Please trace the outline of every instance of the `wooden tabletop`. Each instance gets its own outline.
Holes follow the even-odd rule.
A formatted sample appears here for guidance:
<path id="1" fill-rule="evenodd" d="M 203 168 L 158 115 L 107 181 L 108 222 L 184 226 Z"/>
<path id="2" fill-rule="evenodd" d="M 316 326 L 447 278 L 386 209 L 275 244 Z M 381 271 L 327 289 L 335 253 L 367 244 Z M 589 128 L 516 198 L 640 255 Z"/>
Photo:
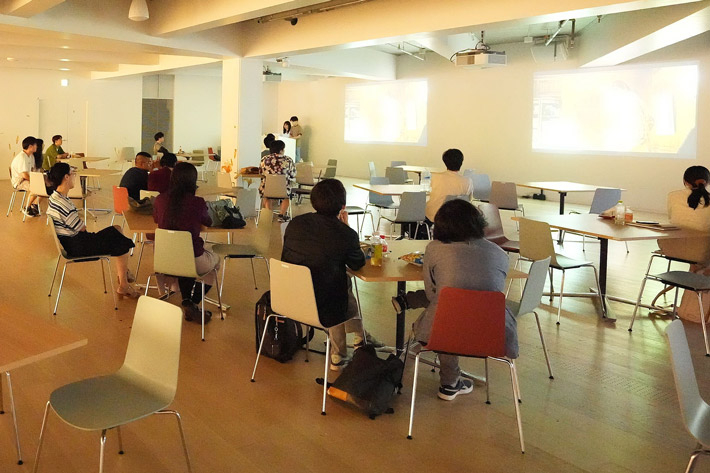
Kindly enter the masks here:
<path id="1" fill-rule="evenodd" d="M 144 214 L 136 212 L 132 210 L 128 210 L 124 212 L 125 221 L 132 233 L 155 233 L 157 227 L 152 214 Z M 241 229 L 228 229 L 220 227 L 209 227 L 203 226 L 201 231 L 207 233 L 227 233 Z"/>
<path id="2" fill-rule="evenodd" d="M 19 367 L 45 359 L 78 348 L 87 344 L 87 338 L 62 327 L 55 323 L 48 322 L 42 319 L 26 314 L 11 317 L 0 312 L 0 373 L 10 371 Z"/>
<path id="3" fill-rule="evenodd" d="M 388 240 L 388 254 L 383 259 L 381 266 L 374 266 L 370 264 L 371 260 L 367 260 L 365 266 L 357 271 L 347 270 L 350 274 L 366 282 L 387 282 L 410 281 L 423 281 L 422 267 L 409 263 L 399 259 L 402 255 L 417 251 L 424 253 L 429 240 Z M 509 270 L 508 278 L 527 278 L 527 274 L 523 272 L 515 270 Z"/>
<path id="4" fill-rule="evenodd" d="M 598 186 L 566 181 L 537 181 L 533 182 L 516 183 L 517 186 L 551 191 L 563 193 L 576 192 L 594 192 L 599 188 L 610 188 L 606 186 Z"/>
<path id="5" fill-rule="evenodd" d="M 399 166 L 395 166 L 409 172 L 420 174 L 428 171 L 431 173 L 437 173 L 444 172 L 445 169 L 429 167 L 403 165 Z"/>
<path id="6" fill-rule="evenodd" d="M 405 192 L 430 192 L 423 185 L 401 184 L 380 185 L 362 184 L 354 184 L 354 187 L 381 195 L 398 196 Z"/>
<path id="7" fill-rule="evenodd" d="M 553 228 L 604 239 L 620 241 L 631 241 L 665 239 L 708 237 L 710 233 L 687 229 L 669 230 L 655 230 L 627 225 L 616 225 L 613 219 L 604 219 L 594 214 L 579 214 L 553 215 L 534 217 L 527 216 L 528 219 L 546 222 Z"/>
<path id="8" fill-rule="evenodd" d="M 239 188 L 235 187 L 231 187 L 203 186 L 199 186 L 196 191 L 196 195 L 201 197 L 215 195 L 224 195 L 232 197 L 236 197 L 238 192 L 239 192 Z"/>
<path id="9" fill-rule="evenodd" d="M 74 160 L 86 162 L 97 162 L 111 159 L 108 157 L 88 157 L 74 156 L 74 155 L 69 158 L 66 159 L 70 160 Z"/>
<path id="10" fill-rule="evenodd" d="M 88 177 L 104 177 L 106 176 L 120 174 L 121 170 L 107 169 L 85 168 L 87 169 L 79 169 L 77 172 L 79 176 Z"/>

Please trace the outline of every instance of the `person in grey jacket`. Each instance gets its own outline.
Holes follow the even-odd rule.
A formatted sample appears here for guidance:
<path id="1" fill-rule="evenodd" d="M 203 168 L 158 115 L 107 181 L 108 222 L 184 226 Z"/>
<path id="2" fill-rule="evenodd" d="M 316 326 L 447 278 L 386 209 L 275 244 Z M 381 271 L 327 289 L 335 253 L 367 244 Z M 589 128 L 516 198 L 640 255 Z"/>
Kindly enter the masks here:
<path id="1" fill-rule="evenodd" d="M 426 307 L 413 325 L 414 333 L 417 340 L 425 345 L 429 338 L 438 303 L 438 296 L 442 287 L 449 287 L 473 290 L 503 292 L 509 264 L 507 255 L 500 247 L 484 238 L 485 219 L 479 210 L 467 201 L 457 199 L 445 203 L 436 214 L 434 224 L 434 239 L 426 248 L 423 264 L 424 291 L 416 291 L 392 299 L 396 310 Z M 452 400 L 459 394 L 466 394 L 472 392 L 473 384 L 469 379 L 461 379 L 457 356 L 440 354 L 440 387 L 438 395 L 442 400 Z M 516 320 L 511 312 L 506 309 L 505 325 L 506 357 L 518 358 L 518 346 Z"/>

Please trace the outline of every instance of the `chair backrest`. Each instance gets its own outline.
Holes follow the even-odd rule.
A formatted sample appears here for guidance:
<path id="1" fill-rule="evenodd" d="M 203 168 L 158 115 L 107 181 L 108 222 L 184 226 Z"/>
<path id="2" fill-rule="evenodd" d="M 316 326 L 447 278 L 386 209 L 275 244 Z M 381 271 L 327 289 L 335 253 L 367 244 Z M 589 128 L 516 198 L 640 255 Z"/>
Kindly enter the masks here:
<path id="1" fill-rule="evenodd" d="M 387 196 L 369 192 L 368 201 L 370 204 L 384 206 L 390 206 L 394 204 L 392 196 Z M 388 185 L 391 183 L 387 177 L 370 177 L 370 185 Z"/>
<path id="2" fill-rule="evenodd" d="M 256 211 L 258 189 L 254 188 L 250 188 L 248 189 L 240 189 L 237 194 L 236 203 L 235 205 L 239 208 L 243 218 L 251 218 L 257 216 L 257 209 Z"/>
<path id="3" fill-rule="evenodd" d="M 140 190 L 140 192 L 139 196 L 141 200 L 147 197 L 156 197 L 160 195 L 159 191 Z"/>
<path id="4" fill-rule="evenodd" d="M 319 319 L 310 268 L 304 266 L 287 263 L 271 258 L 270 263 L 270 275 L 271 307 L 275 313 L 288 317 L 298 322 L 317 327 L 323 327 Z"/>
<path id="5" fill-rule="evenodd" d="M 520 246 L 520 256 L 530 260 L 542 260 L 549 257 L 551 258 L 551 263 L 556 263 L 556 254 L 552 238 L 549 224 L 524 218 L 521 218 L 519 222 Z"/>
<path id="6" fill-rule="evenodd" d="M 86 196 L 84 192 L 81 180 L 87 179 L 77 176 L 77 181 L 76 179 L 74 186 L 67 192 L 67 197 L 71 199 L 84 199 Z"/>
<path id="7" fill-rule="evenodd" d="M 512 182 L 504 182 L 494 181 L 491 186 L 489 202 L 497 206 L 499 209 L 512 210 L 518 209 L 517 186 Z"/>
<path id="8" fill-rule="evenodd" d="M 406 161 L 399 161 L 393 160 L 395 161 L 391 161 L 390 167 L 392 167 L 403 166 L 407 164 Z"/>
<path id="9" fill-rule="evenodd" d="M 433 322 L 430 336 L 426 348 L 435 351 L 467 356 L 484 357 L 490 356 L 499 357 L 505 356 L 505 297 L 502 292 L 469 290 L 449 287 L 443 287 L 439 295 L 437 308 Z"/>
<path id="10" fill-rule="evenodd" d="M 550 257 L 544 259 L 535 261 L 531 265 L 520 302 L 518 313 L 514 315 L 517 317 L 534 311 L 539 305 L 543 292 L 548 270 L 550 263 Z"/>
<path id="11" fill-rule="evenodd" d="M 265 184 L 263 194 L 264 198 L 279 199 L 283 199 L 288 198 L 287 187 L 287 176 L 282 174 L 267 174 L 265 177 Z"/>
<path id="12" fill-rule="evenodd" d="M 489 240 L 495 240 L 505 238 L 505 235 L 500 215 L 499 209 L 494 205 L 490 203 L 482 203 L 477 206 L 485 218 L 487 224 L 484 230 L 484 237 Z"/>
<path id="13" fill-rule="evenodd" d="M 589 214 L 598 214 L 616 205 L 621 198 L 621 189 L 611 188 L 596 188 L 593 199 L 591 204 Z"/>
<path id="14" fill-rule="evenodd" d="M 296 164 L 296 182 L 299 184 L 312 186 L 316 185 L 313 176 L 313 166 L 309 163 L 305 163 L 301 162 Z"/>
<path id="15" fill-rule="evenodd" d="M 221 172 L 217 173 L 217 186 L 220 187 L 225 188 L 229 188 L 233 187 L 231 178 L 229 174 L 230 173 Z"/>
<path id="16" fill-rule="evenodd" d="M 331 179 L 336 177 L 336 175 L 337 167 L 333 165 L 327 164 L 329 165 L 325 168 L 320 176 L 321 179 Z M 333 160 L 328 160 L 331 161 Z"/>
<path id="17" fill-rule="evenodd" d="M 128 192 L 127 188 L 117 186 L 113 186 L 113 204 L 115 213 L 121 215 L 130 208 L 128 197 Z"/>
<path id="18" fill-rule="evenodd" d="M 289 223 L 290 222 L 283 222 L 280 224 L 281 240 L 282 245 L 283 245 L 285 233 L 287 227 Z"/>
<path id="19" fill-rule="evenodd" d="M 387 167 L 385 171 L 385 175 L 389 180 L 390 184 L 405 184 L 407 180 L 407 173 L 403 169 L 396 167 Z"/>
<path id="20" fill-rule="evenodd" d="M 129 161 L 133 161 L 135 157 L 135 152 L 134 147 L 122 147 L 118 155 L 118 161 L 123 162 Z"/>
<path id="21" fill-rule="evenodd" d="M 45 182 L 44 178 L 44 174 L 40 172 L 30 172 L 30 193 L 38 196 L 47 197 Z"/>
<path id="22" fill-rule="evenodd" d="M 395 222 L 423 222 L 426 217 L 425 211 L 426 207 L 426 192 L 403 192 L 401 196 L 399 210 L 396 217 Z"/>
<path id="23" fill-rule="evenodd" d="M 368 163 L 369 173 L 369 177 L 371 178 L 376 177 L 376 170 L 375 163 L 371 161 L 371 162 Z"/>
<path id="24" fill-rule="evenodd" d="M 463 172 L 463 177 L 468 178 L 470 181 L 472 178 L 474 174 L 475 176 L 475 170 L 473 169 L 465 169 Z"/>
<path id="25" fill-rule="evenodd" d="M 168 275 L 193 278 L 198 278 L 195 262 L 194 252 L 191 233 L 186 231 L 181 231 L 160 229 L 156 229 L 155 235 L 154 254 L 154 272 Z"/>
<path id="26" fill-rule="evenodd" d="M 470 196 L 468 195 L 447 195 L 445 198 L 445 202 L 449 202 L 450 201 L 460 199 L 458 200 L 463 200 L 469 202 L 470 200 Z"/>
<path id="27" fill-rule="evenodd" d="M 197 166 L 204 164 L 205 156 L 205 154 L 204 149 L 193 149 L 192 153 L 190 156 L 190 162 Z"/>
<path id="28" fill-rule="evenodd" d="M 336 159 L 329 159 L 327 162 L 327 166 L 330 167 L 337 167 L 338 160 Z"/>
<path id="29" fill-rule="evenodd" d="M 473 189 L 473 196 L 475 199 L 487 201 L 489 200 L 491 191 L 491 182 L 489 176 L 486 174 L 478 174 L 474 173 L 470 178 L 471 178 Z"/>
<path id="30" fill-rule="evenodd" d="M 133 383 L 138 382 L 141 388 L 156 395 L 167 404 L 172 402 L 177 388 L 181 342 L 182 320 L 182 310 L 176 305 L 150 297 L 141 296 L 137 303 L 125 357 L 124 362 L 118 373 L 130 378 Z"/>
<path id="31" fill-rule="evenodd" d="M 678 398 L 685 425 L 688 430 L 696 439 L 707 438 L 707 422 L 703 415 L 710 407 L 702 398 L 699 391 L 691 355 L 682 321 L 677 319 L 669 324 L 665 332 L 670 347 L 671 361 Z"/>
<path id="32" fill-rule="evenodd" d="M 58 238 L 53 218 L 48 218 L 51 233 L 55 244 L 60 255 L 66 259 L 68 259 L 68 255 Z"/>

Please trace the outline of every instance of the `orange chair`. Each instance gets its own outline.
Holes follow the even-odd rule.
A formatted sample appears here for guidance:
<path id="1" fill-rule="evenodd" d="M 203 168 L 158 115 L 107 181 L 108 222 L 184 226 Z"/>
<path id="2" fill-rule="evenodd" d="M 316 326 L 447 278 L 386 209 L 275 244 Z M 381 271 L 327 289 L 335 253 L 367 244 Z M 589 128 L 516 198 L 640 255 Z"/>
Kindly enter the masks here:
<path id="1" fill-rule="evenodd" d="M 113 196 L 114 214 L 111 221 L 111 225 L 113 225 L 115 217 L 118 216 L 124 217 L 124 225 L 125 221 L 124 212 L 130 208 L 128 197 L 128 192 L 127 188 L 117 186 L 113 186 Z"/>
<path id="2" fill-rule="evenodd" d="M 486 403 L 489 404 L 488 360 L 494 360 L 507 364 L 510 370 L 511 379 L 521 450 L 524 454 L 524 442 L 519 402 L 520 395 L 516 369 L 512 361 L 505 358 L 505 298 L 502 292 L 481 291 L 444 287 L 441 291 L 429 341 L 426 345 L 416 356 L 409 426 L 408 439 L 412 439 L 412 429 L 420 356 L 427 352 L 441 353 L 466 357 L 484 358 L 486 375 Z"/>

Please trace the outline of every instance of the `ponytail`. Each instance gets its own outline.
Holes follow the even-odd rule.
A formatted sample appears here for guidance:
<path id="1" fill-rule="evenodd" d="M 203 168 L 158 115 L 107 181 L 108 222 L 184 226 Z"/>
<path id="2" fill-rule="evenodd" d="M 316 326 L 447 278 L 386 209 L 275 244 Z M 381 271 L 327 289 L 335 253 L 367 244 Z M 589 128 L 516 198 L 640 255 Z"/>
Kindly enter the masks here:
<path id="1" fill-rule="evenodd" d="M 706 187 L 710 178 L 710 171 L 703 166 L 692 166 L 684 172 L 684 180 L 691 189 L 691 193 L 687 200 L 689 207 L 693 209 L 697 209 L 700 203 L 701 199 L 704 201 L 703 207 L 710 205 L 710 192 L 709 194 Z"/>

